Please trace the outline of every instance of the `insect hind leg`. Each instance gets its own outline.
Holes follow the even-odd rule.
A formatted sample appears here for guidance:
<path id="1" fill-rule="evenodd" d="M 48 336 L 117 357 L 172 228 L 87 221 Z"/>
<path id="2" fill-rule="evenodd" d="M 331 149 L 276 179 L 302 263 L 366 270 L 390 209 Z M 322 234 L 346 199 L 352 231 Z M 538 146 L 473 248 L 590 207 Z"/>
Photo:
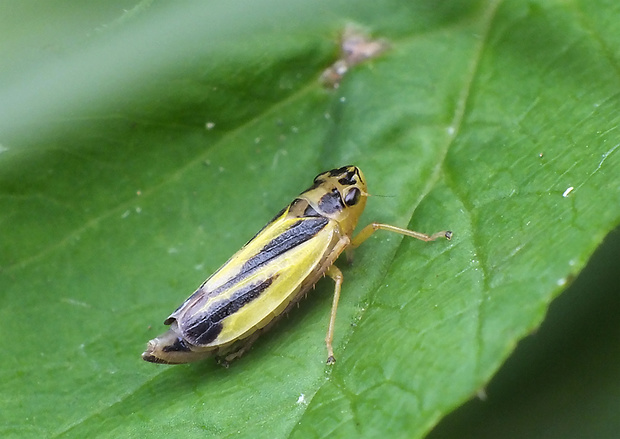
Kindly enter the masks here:
<path id="1" fill-rule="evenodd" d="M 232 348 L 225 353 L 217 356 L 216 359 L 217 363 L 221 365 L 226 368 L 228 368 L 231 362 L 239 358 L 251 348 L 254 343 L 259 337 L 261 334 L 260 330 L 250 336 L 246 339 L 238 343 L 234 344 Z"/>
<path id="2" fill-rule="evenodd" d="M 337 308 L 340 296 L 341 288 L 343 281 L 343 276 L 341 270 L 334 265 L 331 265 L 327 271 L 326 274 L 333 279 L 335 283 L 334 294 L 328 329 L 325 340 L 328 353 L 327 364 L 330 365 L 335 363 L 335 359 L 332 344 L 334 332 Z"/>

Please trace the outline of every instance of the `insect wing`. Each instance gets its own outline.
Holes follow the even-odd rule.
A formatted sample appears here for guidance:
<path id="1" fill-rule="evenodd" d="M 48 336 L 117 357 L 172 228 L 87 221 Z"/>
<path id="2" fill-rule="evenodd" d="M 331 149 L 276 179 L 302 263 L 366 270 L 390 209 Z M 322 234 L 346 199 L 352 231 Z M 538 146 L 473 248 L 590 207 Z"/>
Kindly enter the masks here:
<path id="1" fill-rule="evenodd" d="M 316 271 L 325 257 L 340 239 L 339 227 L 336 222 L 323 217 L 299 218 L 289 218 L 284 215 L 272 222 L 236 254 L 219 270 L 171 317 L 176 318 L 183 337 L 196 346 L 215 346 L 224 345 L 245 337 L 266 325 L 285 310 L 297 295 L 307 279 L 313 275 L 318 278 Z"/>

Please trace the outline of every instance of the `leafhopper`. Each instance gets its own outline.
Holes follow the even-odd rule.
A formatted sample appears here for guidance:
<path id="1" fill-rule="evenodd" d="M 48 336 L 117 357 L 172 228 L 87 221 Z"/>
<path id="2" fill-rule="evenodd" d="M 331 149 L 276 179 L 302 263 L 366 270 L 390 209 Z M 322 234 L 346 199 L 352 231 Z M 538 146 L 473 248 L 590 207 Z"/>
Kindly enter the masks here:
<path id="1" fill-rule="evenodd" d="M 341 254 L 358 246 L 378 230 L 386 230 L 426 241 L 432 241 L 441 237 L 451 239 L 452 231 L 442 231 L 429 235 L 381 223 L 370 223 L 353 238 L 353 232 L 364 209 L 368 195 L 366 181 L 360 169 L 355 166 L 346 166 L 319 174 L 312 185 L 281 211 L 244 246 L 210 277 L 175 311 L 163 322 L 171 328 L 163 334 L 149 341 L 142 358 L 153 363 L 176 364 L 192 362 L 214 355 L 226 363 L 242 355 L 263 332 L 270 327 L 308 292 L 311 287 L 325 274 L 336 282 L 326 339 L 328 365 L 335 362 L 332 343 L 337 309 L 344 274 L 333 264 Z"/>

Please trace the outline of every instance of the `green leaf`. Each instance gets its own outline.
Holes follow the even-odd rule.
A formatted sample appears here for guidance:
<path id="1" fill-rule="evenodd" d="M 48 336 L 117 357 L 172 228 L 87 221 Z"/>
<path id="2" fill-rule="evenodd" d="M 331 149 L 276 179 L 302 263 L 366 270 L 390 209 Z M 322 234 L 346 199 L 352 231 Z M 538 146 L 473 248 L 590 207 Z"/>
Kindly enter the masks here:
<path id="1" fill-rule="evenodd" d="M 0 6 L 3 68 L 0 75 L 0 220 L 4 231 L 0 244 L 0 316 L 3 322 L 0 415 L 1 437 L 289 437 L 423 437 L 443 416 L 481 390 L 522 339 L 540 324 L 552 299 L 565 289 L 620 218 L 619 78 L 618 2 L 503 1 L 447 2 L 357 1 L 214 1 L 206 2 L 116 1 L 67 7 L 66 2 L 26 2 Z M 357 250 L 352 267 L 339 262 L 345 277 L 334 342 L 338 363 L 327 368 L 324 341 L 334 285 L 323 279 L 305 301 L 228 370 L 209 361 L 176 367 L 155 366 L 139 359 L 146 342 L 165 329 L 161 322 L 208 276 L 323 170 L 354 163 L 364 170 L 372 194 L 361 222 L 379 221 L 425 232 L 453 229 L 454 240 L 425 243 L 380 231 Z M 389 42 L 389 51 L 350 70 L 336 90 L 324 88 L 317 78 L 338 56 L 338 36 L 349 23 Z"/>
<path id="2" fill-rule="evenodd" d="M 616 231 L 610 235 L 598 249 L 574 283 L 552 303 L 542 324 L 532 336 L 520 342 L 514 352 L 486 387 L 482 399 L 475 398 L 463 405 L 441 421 L 428 437 L 434 439 L 457 438 L 463 439 L 526 438 L 530 439 L 567 438 L 616 438 L 620 427 L 616 402 L 620 395 L 618 333 L 618 316 L 620 309 L 618 261 L 620 257 L 620 234 Z"/>

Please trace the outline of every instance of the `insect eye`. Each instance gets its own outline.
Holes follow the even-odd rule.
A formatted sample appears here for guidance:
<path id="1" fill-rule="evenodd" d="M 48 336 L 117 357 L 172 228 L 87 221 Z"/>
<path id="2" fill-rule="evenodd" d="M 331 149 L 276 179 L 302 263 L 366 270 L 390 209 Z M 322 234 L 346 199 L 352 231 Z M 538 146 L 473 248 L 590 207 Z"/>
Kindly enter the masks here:
<path id="1" fill-rule="evenodd" d="M 347 206 L 352 206 L 358 203 L 359 199 L 360 199 L 361 193 L 359 189 L 357 188 L 353 188 L 350 190 L 345 194 L 344 201 Z"/>

